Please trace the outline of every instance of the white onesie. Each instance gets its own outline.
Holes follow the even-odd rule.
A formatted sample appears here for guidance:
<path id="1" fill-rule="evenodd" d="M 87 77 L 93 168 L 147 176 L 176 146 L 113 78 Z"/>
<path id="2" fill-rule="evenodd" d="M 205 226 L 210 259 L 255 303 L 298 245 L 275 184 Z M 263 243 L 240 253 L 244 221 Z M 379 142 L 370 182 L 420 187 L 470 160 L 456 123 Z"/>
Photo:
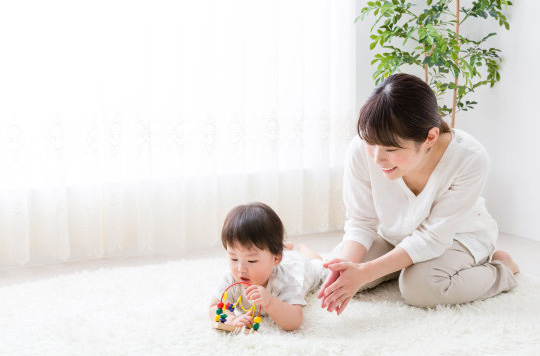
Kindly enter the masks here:
<path id="1" fill-rule="evenodd" d="M 271 294 L 280 300 L 289 303 L 303 306 L 307 304 L 305 297 L 308 293 L 318 288 L 325 276 L 326 271 L 322 266 L 322 260 L 309 260 L 303 255 L 296 251 L 284 250 L 281 263 L 273 268 L 272 274 L 268 282 L 267 287 Z M 235 303 L 240 295 L 244 309 L 249 309 L 252 305 L 245 296 L 244 291 L 247 286 L 243 285 L 237 285 L 227 290 L 227 303 Z M 236 282 L 231 272 L 228 270 L 221 277 L 216 290 L 215 295 L 220 300 L 225 289 Z M 261 311 L 261 315 L 265 314 L 264 307 Z M 237 308 L 240 312 L 239 304 Z"/>

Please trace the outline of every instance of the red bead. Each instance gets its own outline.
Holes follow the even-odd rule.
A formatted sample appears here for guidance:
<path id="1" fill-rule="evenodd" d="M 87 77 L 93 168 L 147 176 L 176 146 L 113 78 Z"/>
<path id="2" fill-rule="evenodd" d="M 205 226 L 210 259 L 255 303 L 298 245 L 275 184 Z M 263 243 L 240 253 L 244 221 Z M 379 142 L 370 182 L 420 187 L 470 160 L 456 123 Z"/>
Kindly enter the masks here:
<path id="1" fill-rule="evenodd" d="M 217 304 L 217 308 L 219 309 L 222 309 L 224 305 L 222 302 L 220 302 Z"/>

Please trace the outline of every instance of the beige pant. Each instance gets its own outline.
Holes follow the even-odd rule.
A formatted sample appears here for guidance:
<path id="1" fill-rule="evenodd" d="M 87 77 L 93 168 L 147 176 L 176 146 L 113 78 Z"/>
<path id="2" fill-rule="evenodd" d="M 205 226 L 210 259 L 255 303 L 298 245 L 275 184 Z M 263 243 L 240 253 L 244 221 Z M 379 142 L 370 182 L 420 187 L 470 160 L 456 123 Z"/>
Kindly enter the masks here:
<path id="1" fill-rule="evenodd" d="M 401 294 L 407 304 L 422 307 L 431 307 L 442 304 L 454 304 L 470 302 L 477 300 L 483 300 L 514 288 L 517 284 L 516 276 L 503 264 L 496 260 L 488 261 L 488 256 L 477 264 L 469 251 L 460 243 L 454 240 L 454 244 L 440 256 L 434 259 L 414 264 L 404 269 L 378 279 L 363 287 L 360 291 L 373 287 L 383 282 L 399 277 L 399 286 Z M 392 250 L 394 246 L 379 237 L 374 243 L 362 261 L 366 262 L 377 258 Z"/>

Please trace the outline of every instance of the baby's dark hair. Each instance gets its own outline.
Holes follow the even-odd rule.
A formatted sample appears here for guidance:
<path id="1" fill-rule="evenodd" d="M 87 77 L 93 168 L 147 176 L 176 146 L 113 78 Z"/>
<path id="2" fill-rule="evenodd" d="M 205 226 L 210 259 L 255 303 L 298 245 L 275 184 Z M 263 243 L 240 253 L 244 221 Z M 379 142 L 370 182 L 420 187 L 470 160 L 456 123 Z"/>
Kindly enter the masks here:
<path id="1" fill-rule="evenodd" d="M 262 250 L 267 250 L 274 255 L 279 255 L 283 252 L 284 229 L 282 222 L 274 210 L 267 205 L 259 202 L 256 202 L 234 207 L 226 216 L 221 235 L 223 245 L 226 249 L 229 246 L 233 247 L 240 246 L 247 249 L 256 247 Z"/>

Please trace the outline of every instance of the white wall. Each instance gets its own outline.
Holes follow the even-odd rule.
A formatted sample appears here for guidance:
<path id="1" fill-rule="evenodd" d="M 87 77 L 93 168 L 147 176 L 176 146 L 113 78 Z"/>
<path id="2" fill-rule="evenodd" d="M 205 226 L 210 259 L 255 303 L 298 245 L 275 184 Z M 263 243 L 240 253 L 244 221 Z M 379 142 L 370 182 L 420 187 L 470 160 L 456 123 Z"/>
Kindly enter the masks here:
<path id="1" fill-rule="evenodd" d="M 460 114 L 456 126 L 471 132 L 485 144 L 493 161 L 490 177 L 484 193 L 491 213 L 498 220 L 500 231 L 514 235 L 540 240 L 540 143 L 538 137 L 540 130 L 540 114 L 538 110 L 540 102 L 540 72 L 537 67 L 540 60 L 540 43 L 535 26 L 540 20 L 540 2 L 528 1 L 516 1 L 509 11 L 510 31 L 499 30 L 492 44 L 502 50 L 503 58 L 501 73 L 501 81 L 493 88 L 480 91 L 478 97 L 479 105 L 477 109 Z"/>
<path id="2" fill-rule="evenodd" d="M 471 30 L 480 34 L 492 32 L 499 32 L 489 44 L 502 50 L 503 62 L 501 72 L 501 80 L 493 89 L 481 88 L 473 97 L 479 103 L 473 111 L 457 113 L 456 128 L 464 129 L 479 139 L 486 147 L 491 157 L 492 165 L 489 179 L 484 194 L 489 210 L 498 223 L 501 232 L 533 239 L 540 240 L 540 115 L 538 111 L 540 107 L 540 42 L 534 25 L 540 22 L 540 2 L 527 0 L 515 2 L 508 12 L 510 27 L 510 31 L 488 22 Z M 357 26 L 357 61 L 358 105 L 361 106 L 373 86 L 370 64 L 372 53 L 369 53 L 369 24 L 360 22 Z"/>

